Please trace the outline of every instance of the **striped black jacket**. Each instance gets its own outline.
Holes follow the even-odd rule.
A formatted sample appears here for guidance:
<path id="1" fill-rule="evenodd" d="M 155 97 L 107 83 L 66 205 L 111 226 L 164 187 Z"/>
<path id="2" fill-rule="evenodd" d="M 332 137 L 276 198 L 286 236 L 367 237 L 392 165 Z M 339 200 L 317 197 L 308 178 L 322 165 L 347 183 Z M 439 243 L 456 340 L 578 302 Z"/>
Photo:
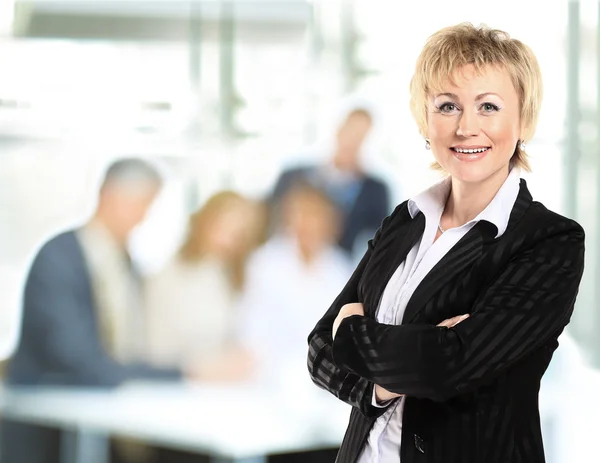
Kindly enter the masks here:
<path id="1" fill-rule="evenodd" d="M 401 326 L 385 325 L 375 321 L 375 311 L 389 279 L 424 231 L 425 219 L 421 212 L 412 219 L 405 201 L 388 217 L 369 244 L 369 248 L 347 284 L 309 336 L 308 366 L 313 382 L 353 406 L 348 427 L 337 459 L 338 463 L 353 463 L 358 459 L 375 419 L 386 410 L 371 406 L 373 384 L 407 396 L 404 408 L 401 453 L 401 463 L 541 463 L 545 461 L 541 435 L 538 402 L 540 381 L 558 344 L 557 339 L 570 319 L 584 266 L 584 231 L 576 222 L 549 211 L 541 204 L 532 200 L 525 181 L 521 179 L 520 191 L 512 211 L 506 232 L 496 240 L 497 229 L 493 224 L 482 220 L 466 234 L 429 273 L 415 291 L 407 306 Z M 331 333 L 332 324 L 342 305 L 353 302 L 363 302 L 366 316 L 350 316 L 341 323 L 333 343 Z M 451 329 L 436 327 L 442 320 L 469 312 L 471 317 Z"/>

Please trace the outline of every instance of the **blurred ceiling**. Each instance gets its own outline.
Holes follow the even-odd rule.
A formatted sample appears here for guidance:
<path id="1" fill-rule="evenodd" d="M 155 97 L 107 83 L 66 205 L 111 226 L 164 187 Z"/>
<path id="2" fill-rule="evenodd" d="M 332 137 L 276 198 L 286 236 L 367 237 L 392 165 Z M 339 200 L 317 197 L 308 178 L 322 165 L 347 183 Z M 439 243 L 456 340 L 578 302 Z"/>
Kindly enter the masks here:
<path id="1" fill-rule="evenodd" d="M 202 40 L 219 40 L 219 25 L 224 21 L 234 21 L 236 40 L 254 42 L 266 42 L 294 40 L 303 35 L 312 17 L 312 4 L 306 0 L 194 0 L 190 1 L 174 0 L 30 0 L 24 1 L 16 0 L 13 33 L 14 37 L 85 39 L 116 41 L 186 41 L 190 39 L 192 29 L 201 30 Z"/>

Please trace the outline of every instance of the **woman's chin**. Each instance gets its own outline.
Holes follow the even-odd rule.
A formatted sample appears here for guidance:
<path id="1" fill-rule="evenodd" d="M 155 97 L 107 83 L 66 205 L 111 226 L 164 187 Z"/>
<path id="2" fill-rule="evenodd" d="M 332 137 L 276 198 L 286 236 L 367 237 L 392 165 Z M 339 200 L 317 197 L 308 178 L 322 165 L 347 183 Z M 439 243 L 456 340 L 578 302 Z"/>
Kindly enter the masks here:
<path id="1" fill-rule="evenodd" d="M 458 181 L 465 183 L 480 183 L 489 178 L 492 173 L 490 169 L 481 168 L 473 163 L 472 164 L 459 166 L 450 170 L 450 174 L 453 180 Z"/>
<path id="2" fill-rule="evenodd" d="M 464 164 L 457 166 L 452 166 L 452 169 L 449 169 L 450 176 L 456 181 L 459 181 L 463 183 L 476 184 L 482 183 L 492 178 L 497 178 L 497 174 L 504 171 L 508 174 L 508 163 L 505 170 L 503 166 L 491 166 L 478 163 L 469 163 L 468 165 Z"/>

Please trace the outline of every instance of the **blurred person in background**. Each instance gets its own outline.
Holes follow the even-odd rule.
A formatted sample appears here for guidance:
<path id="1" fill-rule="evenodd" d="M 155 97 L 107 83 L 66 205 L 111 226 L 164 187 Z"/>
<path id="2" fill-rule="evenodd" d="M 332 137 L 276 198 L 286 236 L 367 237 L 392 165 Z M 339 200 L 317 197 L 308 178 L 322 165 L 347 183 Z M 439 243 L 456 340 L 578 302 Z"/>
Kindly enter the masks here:
<path id="1" fill-rule="evenodd" d="M 251 256 L 248 266 L 246 284 L 239 304 L 239 333 L 242 345 L 246 347 L 256 359 L 255 378 L 282 400 L 282 407 L 288 407 L 296 413 L 303 413 L 301 409 L 321 395 L 321 391 L 315 390 L 305 373 L 306 369 L 305 343 L 307 330 L 311 328 L 323 305 L 328 303 L 351 273 L 350 262 L 346 255 L 336 244 L 340 230 L 340 213 L 326 193 L 308 184 L 297 184 L 282 197 L 281 223 L 274 236 Z M 335 454 L 327 453 L 323 455 L 315 454 L 288 455 L 271 460 L 284 462 L 297 461 L 331 461 Z"/>
<path id="2" fill-rule="evenodd" d="M 519 170 L 530 168 L 524 143 L 534 136 L 542 98 L 542 83 L 538 62 L 530 48 L 504 32 L 466 23 L 446 28 L 430 37 L 419 57 L 411 84 L 411 109 L 426 145 L 434 154 L 436 168 L 448 174 L 444 180 L 398 206 L 378 230 L 353 275 L 309 336 L 308 366 L 313 382 L 353 407 L 338 462 L 377 463 L 452 462 L 471 463 L 545 463 L 538 398 L 541 379 L 558 345 L 557 339 L 570 320 L 584 268 L 584 232 L 579 223 L 550 211 L 533 199 Z"/>
<path id="3" fill-rule="evenodd" d="M 288 190 L 299 182 L 307 182 L 327 193 L 337 206 L 341 216 L 341 227 L 337 242 L 343 249 L 352 255 L 363 251 L 363 237 L 372 235 L 390 211 L 390 195 L 388 187 L 380 180 L 365 172 L 361 164 L 361 150 L 365 140 L 372 128 L 372 115 L 367 109 L 356 108 L 347 115 L 337 132 L 335 148 L 330 161 L 324 165 L 311 165 L 294 168 L 283 172 L 277 181 L 272 195 L 271 202 L 275 211 L 279 209 L 277 205 Z"/>
<path id="4" fill-rule="evenodd" d="M 203 207 L 191 216 L 186 239 L 175 258 L 158 273 L 148 279 L 146 297 L 149 318 L 148 335 L 150 361 L 154 364 L 167 367 L 185 367 L 191 365 L 198 370 L 198 379 L 209 381 L 240 380 L 246 378 L 251 371 L 252 360 L 234 345 L 234 330 L 236 315 L 234 308 L 245 281 L 245 267 L 248 256 L 262 238 L 265 220 L 263 208 L 258 204 L 232 191 L 224 191 L 212 196 Z"/>
<path id="5" fill-rule="evenodd" d="M 112 387 L 133 379 L 175 380 L 182 376 L 179 368 L 157 368 L 139 361 L 144 358 L 144 318 L 140 280 L 127 251 L 128 236 L 141 221 L 161 188 L 162 178 L 154 166 L 140 159 L 130 158 L 116 161 L 108 167 L 101 186 L 96 210 L 91 220 L 81 228 L 62 233 L 45 243 L 34 258 L 25 285 L 20 343 L 6 370 L 6 382 L 13 386 L 51 385 L 89 387 Z M 2 463 L 58 463 L 60 447 L 59 431 L 2 420 L 0 451 Z"/>

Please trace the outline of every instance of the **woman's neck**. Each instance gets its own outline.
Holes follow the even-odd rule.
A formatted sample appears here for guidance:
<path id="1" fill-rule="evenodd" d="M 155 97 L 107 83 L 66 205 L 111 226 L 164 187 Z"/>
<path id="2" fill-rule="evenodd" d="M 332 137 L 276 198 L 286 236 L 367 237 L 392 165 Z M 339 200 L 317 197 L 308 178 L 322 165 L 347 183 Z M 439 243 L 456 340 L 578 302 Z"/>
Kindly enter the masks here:
<path id="1" fill-rule="evenodd" d="M 442 216 L 442 220 L 444 228 L 451 228 L 458 227 L 472 220 L 486 208 L 491 202 L 508 177 L 509 171 L 502 170 L 480 183 L 466 183 L 452 178 L 451 190 L 444 210 Z"/>

